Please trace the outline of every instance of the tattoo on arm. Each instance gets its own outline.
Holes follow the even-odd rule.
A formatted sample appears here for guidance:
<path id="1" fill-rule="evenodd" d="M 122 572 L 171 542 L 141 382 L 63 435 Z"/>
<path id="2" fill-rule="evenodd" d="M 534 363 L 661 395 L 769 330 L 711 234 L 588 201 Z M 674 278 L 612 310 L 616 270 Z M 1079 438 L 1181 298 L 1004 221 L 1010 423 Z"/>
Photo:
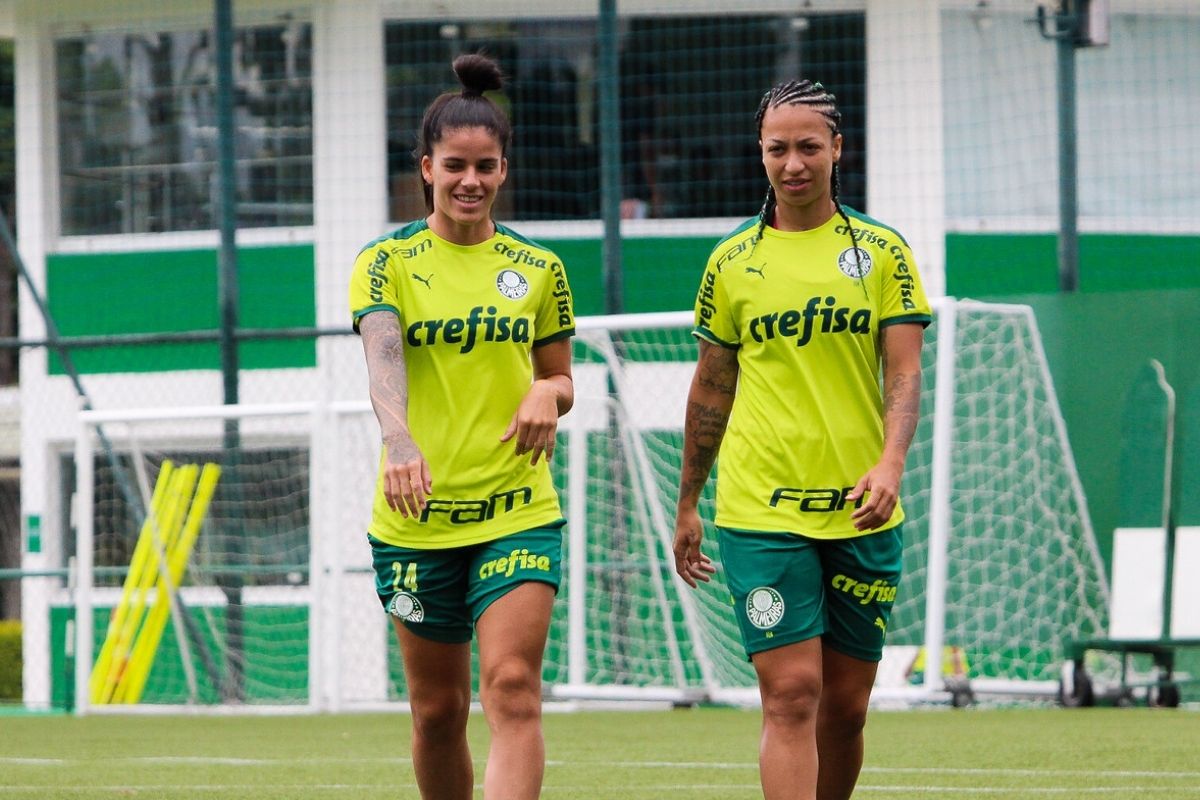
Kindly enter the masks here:
<path id="1" fill-rule="evenodd" d="M 921 375 L 917 372 L 888 375 L 885 386 L 884 413 L 885 439 L 888 445 L 900 447 L 902 452 L 906 453 L 915 433 L 919 417 Z"/>
<path id="2" fill-rule="evenodd" d="M 689 401 L 687 411 L 685 425 L 684 467 L 681 477 L 681 496 L 698 496 L 710 474 L 726 429 L 729 413 L 729 409 L 710 406 L 694 401 Z"/>
<path id="3" fill-rule="evenodd" d="M 383 312 L 375 312 L 364 317 L 360 323 L 360 328 L 368 370 L 371 401 L 379 421 L 383 438 L 385 442 L 396 435 L 407 431 L 407 410 L 408 396 L 407 377 L 402 335 L 393 315 Z"/>
<path id="4" fill-rule="evenodd" d="M 882 352 L 883 362 L 884 450 L 894 458 L 904 460 L 915 433 L 920 414 L 922 328 L 911 324 L 902 324 L 884 329 Z"/>
<path id="5" fill-rule="evenodd" d="M 702 349 L 697 367 L 697 378 L 700 385 L 707 390 L 733 396 L 736 390 L 738 371 L 738 364 L 735 351 L 729 351 L 715 345 L 707 345 Z"/>
<path id="6" fill-rule="evenodd" d="M 697 501 L 710 474 L 726 429 L 736 390 L 739 369 L 736 352 L 709 344 L 702 344 L 693 389 L 689 395 L 684 428 L 684 448 L 680 487 L 680 499 Z"/>

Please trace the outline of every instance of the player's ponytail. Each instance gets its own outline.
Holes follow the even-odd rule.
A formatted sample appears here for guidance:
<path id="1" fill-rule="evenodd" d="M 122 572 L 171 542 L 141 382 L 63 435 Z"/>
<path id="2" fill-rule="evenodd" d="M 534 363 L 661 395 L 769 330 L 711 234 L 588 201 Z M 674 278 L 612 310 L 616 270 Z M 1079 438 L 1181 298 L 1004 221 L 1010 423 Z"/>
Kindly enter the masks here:
<path id="1" fill-rule="evenodd" d="M 464 128 L 481 127 L 489 131 L 501 145 L 501 156 L 506 158 L 512 138 L 512 127 L 507 115 L 484 92 L 501 90 L 503 83 L 503 75 L 498 63 L 490 57 L 478 53 L 460 55 L 453 61 L 452 68 L 463 88 L 458 92 L 446 92 L 431 102 L 424 114 L 414 155 L 415 160 L 419 165 L 424 156 L 431 156 L 433 145 L 440 141 L 446 131 Z M 433 212 L 433 191 L 430 185 L 423 182 L 426 211 Z"/>

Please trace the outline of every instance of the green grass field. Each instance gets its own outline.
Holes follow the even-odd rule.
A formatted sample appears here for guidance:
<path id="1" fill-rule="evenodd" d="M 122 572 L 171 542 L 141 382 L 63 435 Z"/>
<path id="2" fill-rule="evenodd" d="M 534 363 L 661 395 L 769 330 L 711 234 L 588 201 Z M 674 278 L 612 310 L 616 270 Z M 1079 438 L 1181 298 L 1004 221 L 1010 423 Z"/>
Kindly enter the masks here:
<path id="1" fill-rule="evenodd" d="M 54 716 L 0 716 L 0 800 L 106 798 L 301 800 L 345 798 L 417 798 L 409 757 L 409 718 L 399 714 L 268 717 Z M 975 709 L 959 710 L 873 711 L 868 724 L 868 755 L 855 798 L 987 798 L 991 800 L 1050 797 L 1158 800 L 1200 798 L 1200 713 L 1186 710 L 1131 709 Z M 546 714 L 548 763 L 543 797 L 549 800 L 615 800 L 621 798 L 719 798 L 731 800 L 759 798 L 756 762 L 758 711 L 714 708 L 661 711 L 596 711 Z M 471 735 L 480 780 L 487 733 L 481 716 L 472 716 Z"/>

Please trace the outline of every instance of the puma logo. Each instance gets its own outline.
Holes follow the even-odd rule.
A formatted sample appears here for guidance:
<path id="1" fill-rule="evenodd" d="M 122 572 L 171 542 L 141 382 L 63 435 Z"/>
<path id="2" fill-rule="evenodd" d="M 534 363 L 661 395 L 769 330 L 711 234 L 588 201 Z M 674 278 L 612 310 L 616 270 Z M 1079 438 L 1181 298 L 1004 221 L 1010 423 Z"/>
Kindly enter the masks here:
<path id="1" fill-rule="evenodd" d="M 874 621 L 874 625 L 878 627 L 886 634 L 886 625 L 882 619 L 877 617 Z"/>
<path id="2" fill-rule="evenodd" d="M 745 271 L 747 274 L 751 273 L 758 274 L 760 278 L 765 280 L 765 276 L 763 272 L 765 265 L 762 267 L 756 268 L 749 266 L 745 267 Z"/>
<path id="3" fill-rule="evenodd" d="M 431 289 L 430 279 L 434 276 L 432 274 L 426 278 L 422 277 L 418 274 L 414 272 L 415 273 L 411 273 L 411 277 L 416 280 L 421 282 L 427 286 L 427 288 Z"/>

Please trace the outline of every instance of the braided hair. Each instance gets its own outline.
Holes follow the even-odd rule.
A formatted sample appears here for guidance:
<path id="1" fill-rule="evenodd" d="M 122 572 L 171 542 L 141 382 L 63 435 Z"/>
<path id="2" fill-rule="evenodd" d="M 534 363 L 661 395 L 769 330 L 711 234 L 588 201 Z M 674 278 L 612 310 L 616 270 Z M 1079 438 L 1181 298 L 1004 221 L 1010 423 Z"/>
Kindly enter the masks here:
<path id="1" fill-rule="evenodd" d="M 484 54 L 462 54 L 453 61 L 452 67 L 462 87 L 461 92 L 445 92 L 431 102 L 424 114 L 414 155 L 415 161 L 419 164 L 424 156 L 431 156 L 433 145 L 441 139 L 447 130 L 476 127 L 482 127 L 488 130 L 500 144 L 502 157 L 506 157 L 512 138 L 512 126 L 506 115 L 484 92 L 499 90 L 503 84 L 502 72 L 497 62 Z M 429 184 L 423 182 L 426 210 L 433 212 L 433 190 Z"/>
<path id="2" fill-rule="evenodd" d="M 760 140 L 766 110 L 783 105 L 804 105 L 822 115 L 834 136 L 840 135 L 841 114 L 836 105 L 836 97 L 820 83 L 804 79 L 783 81 L 775 85 L 763 95 L 755 116 Z M 840 184 L 838 166 L 836 161 L 832 166 L 831 185 L 831 195 L 836 210 L 845 223 L 851 240 L 853 251 L 857 255 L 857 240 L 849 217 L 839 199 Z M 756 242 L 761 239 L 764 229 L 774 213 L 777 203 L 774 187 L 769 185 L 760 211 Z"/>

